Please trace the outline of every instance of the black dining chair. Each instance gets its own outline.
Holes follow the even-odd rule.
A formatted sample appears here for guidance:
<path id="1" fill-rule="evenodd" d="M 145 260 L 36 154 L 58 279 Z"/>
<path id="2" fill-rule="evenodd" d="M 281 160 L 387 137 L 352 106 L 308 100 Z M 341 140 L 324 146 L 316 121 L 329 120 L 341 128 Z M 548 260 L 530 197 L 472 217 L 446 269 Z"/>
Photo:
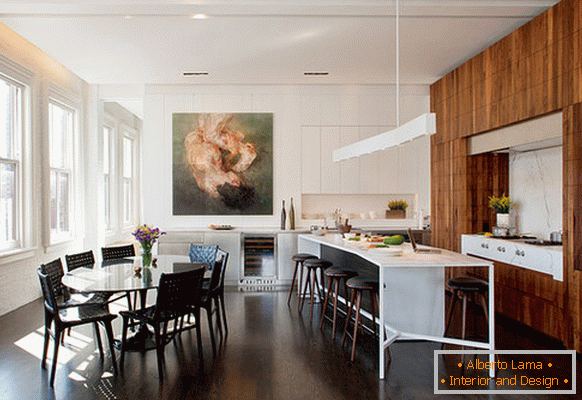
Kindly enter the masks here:
<path id="1" fill-rule="evenodd" d="M 120 311 L 123 320 L 120 365 L 123 368 L 128 329 L 130 320 L 134 320 L 152 326 L 154 332 L 158 365 L 159 379 L 163 380 L 164 347 L 179 333 L 178 324 L 174 323 L 172 331 L 168 333 L 168 326 L 171 321 L 176 321 L 186 314 L 191 312 L 195 314 L 197 342 L 201 366 L 204 365 L 200 327 L 200 309 L 194 300 L 199 295 L 205 270 L 204 267 L 189 271 L 169 274 L 163 273 L 159 282 L 156 304 L 152 306 L 137 310 Z"/>
<path id="2" fill-rule="evenodd" d="M 66 262 L 68 271 L 71 271 L 77 268 L 84 267 L 90 267 L 92 268 L 95 263 L 94 255 L 92 250 L 90 250 L 85 252 L 73 254 L 69 254 L 65 255 Z"/>
<path id="3" fill-rule="evenodd" d="M 136 255 L 135 248 L 133 244 L 129 244 L 127 245 L 117 246 L 103 247 L 101 248 L 102 256 L 103 261 L 109 261 L 118 260 L 129 257 L 135 257 Z M 126 294 L 128 305 L 128 309 L 131 310 L 137 307 L 137 297 L 138 291 L 134 292 L 133 307 L 129 292 Z M 119 299 L 119 297 L 116 299 L 115 300 Z"/>
<path id="4" fill-rule="evenodd" d="M 220 298 L 220 289 L 221 283 L 228 260 L 229 254 L 218 248 L 217 254 L 217 258 L 214 265 L 210 279 L 204 281 L 200 294 L 197 300 L 197 304 L 200 308 L 204 308 L 207 313 L 208 324 L 212 347 L 213 355 L 216 356 L 216 344 L 214 334 L 214 326 L 212 316 L 216 311 L 217 324 L 222 338 Z M 195 320 L 198 324 L 198 319 Z"/>
<path id="5" fill-rule="evenodd" d="M 101 357 L 104 358 L 104 354 L 99 332 L 99 323 L 104 325 L 108 339 L 113 369 L 117 374 L 117 365 L 115 359 L 115 354 L 113 345 L 114 339 L 113 335 L 112 322 L 116 317 L 116 315 L 110 314 L 106 305 L 96 304 L 64 305 L 58 302 L 56 294 L 60 291 L 53 286 L 53 278 L 46 274 L 40 268 L 37 270 L 43 294 L 45 314 L 45 328 L 43 352 L 41 365 L 43 369 L 46 367 L 46 361 L 50 336 L 54 336 L 54 347 L 50 380 L 50 386 L 54 387 L 54 382 L 56 370 L 58 353 L 63 333 L 66 329 L 77 326 L 90 323 L 94 324 L 96 339 Z M 52 324 L 54 324 L 54 333 L 50 329 Z"/>
<path id="6" fill-rule="evenodd" d="M 133 244 L 126 245 L 120 246 L 101 247 L 102 257 L 103 261 L 114 260 L 130 257 L 136 256 L 135 248 Z"/>
<path id="7" fill-rule="evenodd" d="M 213 267 L 217 256 L 218 246 L 216 245 L 200 245 L 190 244 L 189 252 L 190 262 L 203 262 L 208 264 L 210 271 Z"/>

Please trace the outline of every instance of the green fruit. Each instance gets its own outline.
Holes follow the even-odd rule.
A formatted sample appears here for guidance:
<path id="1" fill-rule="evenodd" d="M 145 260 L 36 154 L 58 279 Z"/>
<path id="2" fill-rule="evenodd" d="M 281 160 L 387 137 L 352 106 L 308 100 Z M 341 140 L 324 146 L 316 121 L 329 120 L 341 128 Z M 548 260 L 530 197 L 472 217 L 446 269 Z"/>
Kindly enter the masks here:
<path id="1" fill-rule="evenodd" d="M 401 235 L 394 235 L 383 239 L 383 243 L 389 245 L 398 245 L 402 244 L 405 240 L 405 238 Z"/>

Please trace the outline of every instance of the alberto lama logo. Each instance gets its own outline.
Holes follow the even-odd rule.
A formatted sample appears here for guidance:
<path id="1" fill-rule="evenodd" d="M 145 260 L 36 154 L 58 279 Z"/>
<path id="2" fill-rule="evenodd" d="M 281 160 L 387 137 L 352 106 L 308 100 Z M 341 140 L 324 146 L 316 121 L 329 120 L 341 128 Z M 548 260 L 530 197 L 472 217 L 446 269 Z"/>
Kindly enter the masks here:
<path id="1" fill-rule="evenodd" d="M 461 350 L 435 350 L 434 369 L 434 394 L 483 394 L 488 393 L 511 394 L 575 394 L 576 359 L 575 352 L 570 350 L 475 350 L 471 351 Z"/>
<path id="2" fill-rule="evenodd" d="M 542 387 L 546 389 L 550 389 L 559 385 L 559 379 L 555 377 L 548 377 L 544 376 L 533 377 L 523 374 L 516 374 L 511 377 L 500 377 L 496 378 L 486 377 L 468 377 L 462 376 L 460 377 L 450 376 L 449 386 L 489 386 L 493 383 L 497 386 L 515 386 Z M 502 361 L 486 362 L 476 359 L 468 362 L 465 366 L 465 370 L 513 370 L 521 372 L 531 370 L 542 370 L 546 367 L 550 370 L 552 366 L 551 362 L 545 365 L 540 361 L 516 361 L 512 360 L 508 362 Z M 459 363 L 458 367 L 462 368 L 463 364 Z M 445 378 L 440 383 L 446 383 Z M 564 383 L 568 383 L 567 378 Z"/>

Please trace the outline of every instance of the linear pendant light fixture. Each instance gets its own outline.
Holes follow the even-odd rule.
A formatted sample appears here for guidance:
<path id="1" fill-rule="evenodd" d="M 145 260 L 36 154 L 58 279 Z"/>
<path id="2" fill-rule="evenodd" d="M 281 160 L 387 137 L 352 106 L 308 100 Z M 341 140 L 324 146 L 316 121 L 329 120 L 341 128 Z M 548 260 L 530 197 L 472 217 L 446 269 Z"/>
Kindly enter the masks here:
<path id="1" fill-rule="evenodd" d="M 399 19 L 400 15 L 399 4 L 399 0 L 396 0 L 396 86 L 396 128 L 372 137 L 351 144 L 340 148 L 333 151 L 333 161 L 337 162 L 383 150 L 397 146 L 425 135 L 430 135 L 436 133 L 436 115 L 433 113 L 424 114 L 400 126 L 400 86 L 399 63 L 400 50 L 399 47 Z"/>

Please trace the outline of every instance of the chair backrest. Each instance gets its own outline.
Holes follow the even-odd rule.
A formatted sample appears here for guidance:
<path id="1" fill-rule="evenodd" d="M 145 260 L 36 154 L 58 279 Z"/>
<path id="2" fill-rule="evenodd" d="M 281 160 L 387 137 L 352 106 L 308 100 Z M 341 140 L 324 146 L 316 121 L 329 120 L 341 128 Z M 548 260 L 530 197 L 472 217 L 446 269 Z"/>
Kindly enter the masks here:
<path id="1" fill-rule="evenodd" d="M 51 313 L 57 315 L 58 313 L 58 303 L 56 299 L 54 287 L 53 286 L 51 280 L 48 275 L 42 272 L 40 267 L 37 271 L 42 289 L 45 306 Z"/>
<path id="2" fill-rule="evenodd" d="M 219 249 L 220 252 L 224 254 L 223 263 L 220 279 L 219 287 L 222 291 L 224 287 L 225 276 L 227 274 L 225 273 L 228 261 L 229 255 L 230 254 L 221 249 Z"/>
<path id="3" fill-rule="evenodd" d="M 133 244 L 128 245 L 111 247 L 101 247 L 102 255 L 102 259 L 105 261 L 109 260 L 120 259 L 128 257 L 132 257 L 136 255 L 135 248 Z"/>
<path id="4" fill-rule="evenodd" d="M 95 263 L 95 259 L 92 250 L 88 250 L 90 251 L 75 254 L 65 255 L 66 262 L 68 271 L 71 271 L 77 268 L 82 267 L 92 267 Z"/>
<path id="5" fill-rule="evenodd" d="M 221 249 L 219 248 L 217 251 L 217 255 L 216 259 L 210 280 L 209 287 L 209 291 L 212 292 L 218 289 L 223 281 L 229 254 Z"/>
<path id="6" fill-rule="evenodd" d="M 200 245 L 190 244 L 189 255 L 191 262 L 203 262 L 208 264 L 209 270 L 213 269 L 217 255 L 218 246 L 214 245 L 215 246 L 205 245 Z"/>
<path id="7" fill-rule="evenodd" d="M 170 320 L 175 318 L 188 312 L 188 307 L 193 304 L 193 299 L 196 299 L 201 289 L 205 268 L 201 267 L 190 271 L 175 273 L 162 273 L 159 284 L 154 319 L 159 320 Z"/>
<path id="8" fill-rule="evenodd" d="M 64 275 L 64 270 L 62 262 L 60 258 L 57 259 L 45 264 L 41 264 L 40 270 L 43 274 L 47 275 L 49 280 L 51 281 L 52 288 L 54 292 L 55 297 L 63 295 L 67 298 L 68 293 L 62 284 L 62 278 Z"/>

